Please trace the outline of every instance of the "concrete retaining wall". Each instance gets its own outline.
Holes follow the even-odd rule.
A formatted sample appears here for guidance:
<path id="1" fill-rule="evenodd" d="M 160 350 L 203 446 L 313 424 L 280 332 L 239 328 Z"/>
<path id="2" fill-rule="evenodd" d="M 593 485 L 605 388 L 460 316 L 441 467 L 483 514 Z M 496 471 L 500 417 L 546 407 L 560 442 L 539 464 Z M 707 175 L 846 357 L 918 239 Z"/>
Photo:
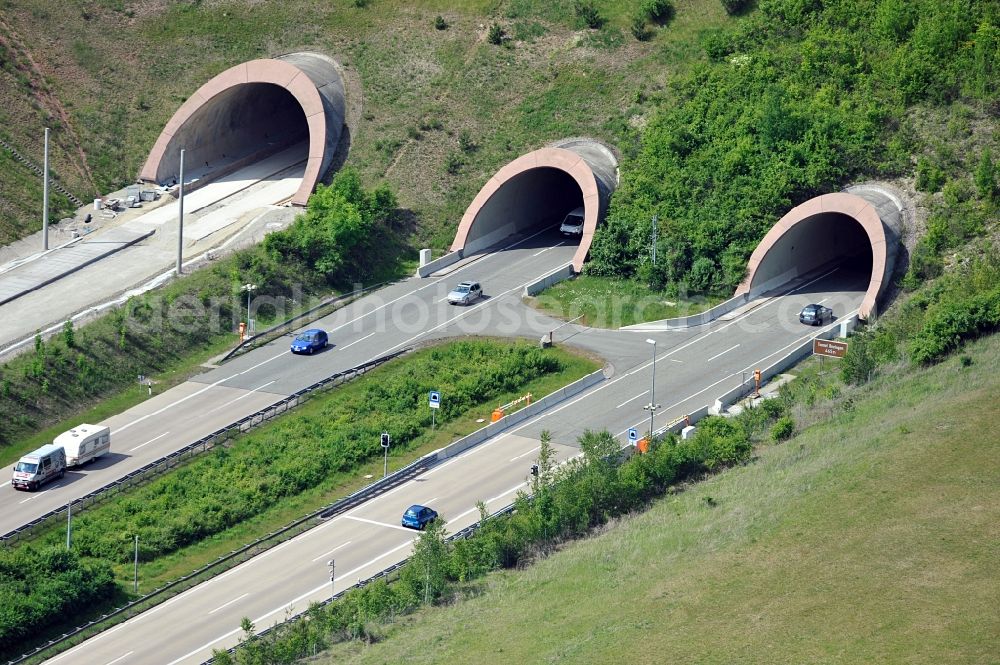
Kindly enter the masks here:
<path id="1" fill-rule="evenodd" d="M 506 416 L 454 442 L 448 446 L 437 451 L 437 462 L 453 457 L 515 425 L 520 424 L 535 415 L 559 403 L 588 389 L 604 380 L 603 370 L 598 370 L 552 393 L 522 409 Z"/>
<path id="2" fill-rule="evenodd" d="M 821 332 L 793 348 L 786 355 L 770 365 L 761 369 L 761 384 L 811 355 L 813 346 L 813 339 L 834 339 L 840 337 L 846 337 L 856 326 L 858 322 L 858 314 L 854 313 L 839 324 Z M 719 396 L 709 411 L 714 415 L 721 414 L 724 410 L 744 396 L 745 386 L 740 385 Z"/>
<path id="3" fill-rule="evenodd" d="M 644 331 L 648 332 L 681 329 L 706 324 L 746 304 L 750 299 L 750 294 L 740 294 L 701 313 L 689 316 L 631 325 L 622 327 L 621 330 Z"/>
<path id="4" fill-rule="evenodd" d="M 571 277 L 575 274 L 573 264 L 569 263 L 545 275 L 534 282 L 524 287 L 524 296 L 533 296 L 541 292 L 546 288 Z"/>
<path id="5" fill-rule="evenodd" d="M 435 272 L 451 265 L 460 260 L 464 257 L 464 251 L 460 249 L 446 254 L 419 267 L 417 271 L 417 276 L 423 278 L 429 276 Z"/>

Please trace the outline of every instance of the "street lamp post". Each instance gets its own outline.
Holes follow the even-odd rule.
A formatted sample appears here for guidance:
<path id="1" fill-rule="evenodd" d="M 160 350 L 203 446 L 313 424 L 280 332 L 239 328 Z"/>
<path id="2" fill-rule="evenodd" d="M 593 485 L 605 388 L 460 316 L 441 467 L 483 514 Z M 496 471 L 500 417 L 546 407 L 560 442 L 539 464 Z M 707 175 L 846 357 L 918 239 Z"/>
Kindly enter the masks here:
<path id="1" fill-rule="evenodd" d="M 656 341 L 652 339 L 647 339 L 646 342 L 652 345 L 652 363 L 650 401 L 646 408 L 650 413 L 649 432 L 650 440 L 652 440 L 654 429 L 654 419 L 655 411 L 661 407 L 655 401 L 655 370 L 656 348 Z"/>
<path id="2" fill-rule="evenodd" d="M 383 478 L 387 477 L 387 460 L 388 450 L 390 446 L 390 436 L 388 432 L 383 432 L 381 435 L 381 445 L 384 450 L 384 473 Z"/>
<path id="3" fill-rule="evenodd" d="M 335 594 L 335 559 L 328 560 L 328 565 L 330 569 L 331 595 L 331 599 Z"/>
<path id="4" fill-rule="evenodd" d="M 247 324 L 246 333 L 248 337 L 251 333 L 250 329 L 251 303 L 251 293 L 258 288 L 256 284 L 249 283 L 242 285 L 241 290 L 246 291 L 247 295 Z"/>

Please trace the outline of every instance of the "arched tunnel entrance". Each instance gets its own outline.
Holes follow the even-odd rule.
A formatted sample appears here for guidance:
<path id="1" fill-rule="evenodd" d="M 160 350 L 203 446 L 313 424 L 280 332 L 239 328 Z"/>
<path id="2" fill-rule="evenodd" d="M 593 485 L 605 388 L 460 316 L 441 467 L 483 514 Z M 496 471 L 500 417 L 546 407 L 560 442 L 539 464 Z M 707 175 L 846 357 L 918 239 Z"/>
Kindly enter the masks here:
<path id="1" fill-rule="evenodd" d="M 139 175 L 141 180 L 165 184 L 178 181 L 181 149 L 185 150 L 185 180 L 201 185 L 272 155 L 282 153 L 282 163 L 301 164 L 302 181 L 291 201 L 297 205 L 305 205 L 315 185 L 330 166 L 344 127 L 345 103 L 343 82 L 336 62 L 319 53 L 294 53 L 272 59 L 253 60 L 228 69 L 203 85 L 177 111 L 161 133 Z"/>
<path id="2" fill-rule="evenodd" d="M 309 129 L 302 106 L 286 88 L 268 83 L 248 83 L 226 89 L 199 107 L 172 137 L 171 145 L 185 146 L 185 166 L 188 175 L 214 175 L 220 170 L 238 163 L 245 163 L 255 157 L 260 158 L 294 146 L 299 162 L 307 158 Z M 179 172 L 179 148 L 165 153 L 157 168 L 157 179 L 175 177 Z"/>
<path id="3" fill-rule="evenodd" d="M 746 278 L 737 290 L 735 295 L 748 294 L 754 296 L 777 288 L 798 278 L 828 269 L 837 271 L 837 280 L 845 289 L 863 291 L 865 295 L 859 308 L 859 317 L 867 318 L 874 313 L 878 299 L 891 278 L 898 242 L 898 216 L 884 220 L 869 201 L 853 194 L 837 193 L 817 197 L 798 206 L 785 215 L 768 233 L 755 250 L 750 259 Z"/>
<path id="4" fill-rule="evenodd" d="M 596 141 L 585 139 L 568 139 L 518 158 L 501 169 L 483 187 L 465 212 L 451 249 L 466 256 L 485 250 L 514 236 L 523 236 L 548 230 L 553 240 L 561 238 L 560 243 L 578 245 L 572 261 L 574 270 L 581 270 L 599 220 L 604 217 L 611 194 L 618 184 L 618 169 L 617 160 L 611 150 Z M 559 236 L 558 229 L 567 213 L 583 208 L 583 224 L 580 234 Z"/>
<path id="5" fill-rule="evenodd" d="M 479 210 L 474 219 L 465 242 L 466 253 L 474 253 L 510 236 L 517 234 L 528 234 L 550 227 L 557 227 L 567 213 L 584 206 L 583 194 L 580 187 L 569 174 L 556 168 L 544 167 L 521 172 L 506 182 Z M 581 237 L 569 237 L 568 242 L 579 243 Z"/>

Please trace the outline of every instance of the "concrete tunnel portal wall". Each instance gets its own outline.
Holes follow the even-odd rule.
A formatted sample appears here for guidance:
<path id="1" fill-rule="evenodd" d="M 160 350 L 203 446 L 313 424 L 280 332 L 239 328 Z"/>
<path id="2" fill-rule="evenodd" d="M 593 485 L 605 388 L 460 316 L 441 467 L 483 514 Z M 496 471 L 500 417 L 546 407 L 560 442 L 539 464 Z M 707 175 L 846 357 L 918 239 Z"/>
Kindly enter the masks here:
<path id="1" fill-rule="evenodd" d="M 210 179 L 306 140 L 308 149 L 302 183 L 292 198 L 292 204 L 304 206 L 315 186 L 328 169 L 338 146 L 345 120 L 345 97 L 343 81 L 337 63 L 332 59 L 319 53 L 294 53 L 275 58 L 254 60 L 237 65 L 221 73 L 203 85 L 178 109 L 162 131 L 139 175 L 142 181 L 162 183 L 176 181 L 179 172 L 180 150 L 185 149 L 185 172 L 200 172 L 202 179 Z M 219 165 L 219 170 L 211 172 L 213 165 Z"/>
<path id="2" fill-rule="evenodd" d="M 892 276 L 899 240 L 899 231 L 892 220 L 884 220 L 867 200 L 853 194 L 835 193 L 816 197 L 792 209 L 773 226 L 756 248 L 749 261 L 747 275 L 734 295 L 749 294 L 753 296 L 770 290 L 826 265 L 840 265 L 852 262 L 870 276 L 858 315 L 864 320 L 875 314 L 878 301 Z"/>
<path id="3" fill-rule="evenodd" d="M 579 246 L 572 260 L 574 271 L 581 270 L 598 223 L 604 217 L 610 197 L 618 183 L 618 162 L 612 151 L 598 142 L 588 139 L 568 139 L 524 155 L 502 167 L 482 188 L 465 212 L 451 247 L 452 251 L 462 250 L 467 255 L 483 250 L 510 236 L 545 225 L 558 224 L 566 213 L 577 207 L 584 206 L 584 227 Z"/>

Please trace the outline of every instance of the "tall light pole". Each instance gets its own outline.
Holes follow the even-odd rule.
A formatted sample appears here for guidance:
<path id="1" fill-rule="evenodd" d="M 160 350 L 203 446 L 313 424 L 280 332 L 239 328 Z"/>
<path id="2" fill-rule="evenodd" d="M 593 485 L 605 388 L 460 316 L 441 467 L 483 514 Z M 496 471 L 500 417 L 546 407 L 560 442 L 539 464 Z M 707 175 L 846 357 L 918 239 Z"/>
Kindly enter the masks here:
<path id="1" fill-rule="evenodd" d="M 183 229 L 184 205 L 184 158 L 185 150 L 181 149 L 180 153 L 179 174 L 179 215 L 178 238 L 178 244 L 176 266 L 176 275 L 180 276 L 182 272 Z"/>
<path id="2" fill-rule="evenodd" d="M 331 595 L 332 599 L 335 594 L 335 559 L 328 560 L 328 565 L 330 569 Z"/>
<path id="3" fill-rule="evenodd" d="M 381 435 L 381 445 L 384 450 L 384 473 L 383 478 L 387 477 L 387 460 L 388 450 L 390 446 L 390 436 L 388 432 L 383 432 Z"/>
<path id="4" fill-rule="evenodd" d="M 71 534 L 72 500 L 67 505 L 67 527 L 66 544 L 67 550 L 71 549 Z"/>
<path id="5" fill-rule="evenodd" d="M 45 128 L 44 133 L 43 192 L 43 250 L 49 250 L 48 231 L 49 209 L 49 128 Z"/>
<path id="6" fill-rule="evenodd" d="M 247 335 L 250 335 L 251 295 L 252 291 L 256 290 L 258 288 L 256 284 L 246 283 L 240 289 L 247 292 Z"/>
<path id="7" fill-rule="evenodd" d="M 138 571 L 139 537 L 137 533 L 134 537 L 135 538 L 134 561 L 134 593 L 138 594 Z"/>
<path id="8" fill-rule="evenodd" d="M 655 411 L 661 407 L 655 401 L 655 370 L 656 348 L 656 341 L 652 339 L 646 339 L 646 342 L 652 345 L 652 363 L 650 401 L 644 408 L 650 411 L 650 418 L 649 429 L 650 441 L 652 440 L 654 428 L 654 419 Z"/>

